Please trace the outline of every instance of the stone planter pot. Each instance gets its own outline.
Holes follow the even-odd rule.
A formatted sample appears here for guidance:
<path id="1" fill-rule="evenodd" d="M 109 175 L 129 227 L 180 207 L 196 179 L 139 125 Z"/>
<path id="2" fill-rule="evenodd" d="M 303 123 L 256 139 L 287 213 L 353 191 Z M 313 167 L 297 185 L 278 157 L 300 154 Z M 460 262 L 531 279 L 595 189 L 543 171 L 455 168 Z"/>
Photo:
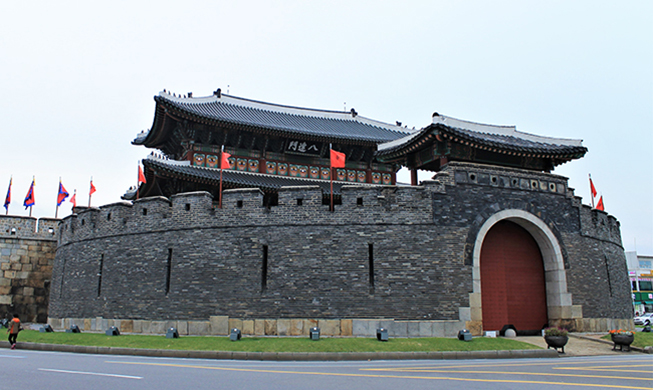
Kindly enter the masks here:
<path id="1" fill-rule="evenodd" d="M 624 351 L 624 347 L 628 348 L 625 351 L 631 351 L 630 346 L 634 340 L 634 334 L 611 334 L 611 338 L 614 344 L 613 349 L 615 351 L 618 345 L 620 351 Z"/>
<path id="2" fill-rule="evenodd" d="M 547 344 L 547 349 L 552 348 L 556 349 L 556 351 L 563 353 L 564 353 L 564 346 L 567 344 L 568 340 L 568 336 L 544 336 L 544 338 Z M 557 351 L 560 347 L 561 351 Z"/>

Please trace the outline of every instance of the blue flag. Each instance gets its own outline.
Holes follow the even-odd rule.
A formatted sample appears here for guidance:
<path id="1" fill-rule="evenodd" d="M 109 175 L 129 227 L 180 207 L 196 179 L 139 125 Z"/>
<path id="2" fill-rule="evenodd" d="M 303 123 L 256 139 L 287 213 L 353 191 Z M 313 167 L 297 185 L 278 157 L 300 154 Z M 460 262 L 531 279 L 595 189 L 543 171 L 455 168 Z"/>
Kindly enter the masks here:
<path id="1" fill-rule="evenodd" d="M 8 208 L 11 201 L 11 190 L 12 180 L 10 177 L 10 181 L 6 197 L 4 204 L 4 207 L 8 213 Z"/>
<path id="2" fill-rule="evenodd" d="M 60 206 L 65 200 L 69 195 L 69 194 L 65 189 L 60 180 L 59 187 L 57 201 L 57 206 Z"/>
<path id="3" fill-rule="evenodd" d="M 25 210 L 29 207 L 31 207 L 35 204 L 35 200 L 34 191 L 35 180 L 33 179 L 28 192 L 25 198 L 24 202 Z"/>

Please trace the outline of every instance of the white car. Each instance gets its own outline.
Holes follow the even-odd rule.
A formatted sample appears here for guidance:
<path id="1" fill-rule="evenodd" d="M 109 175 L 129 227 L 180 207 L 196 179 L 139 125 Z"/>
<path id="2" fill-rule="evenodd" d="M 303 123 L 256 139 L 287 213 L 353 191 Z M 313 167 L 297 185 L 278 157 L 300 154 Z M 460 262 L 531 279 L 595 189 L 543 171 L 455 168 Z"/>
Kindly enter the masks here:
<path id="1" fill-rule="evenodd" d="M 653 312 L 649 313 L 646 313 L 634 318 L 634 324 L 637 325 L 651 325 L 653 322 Z"/>

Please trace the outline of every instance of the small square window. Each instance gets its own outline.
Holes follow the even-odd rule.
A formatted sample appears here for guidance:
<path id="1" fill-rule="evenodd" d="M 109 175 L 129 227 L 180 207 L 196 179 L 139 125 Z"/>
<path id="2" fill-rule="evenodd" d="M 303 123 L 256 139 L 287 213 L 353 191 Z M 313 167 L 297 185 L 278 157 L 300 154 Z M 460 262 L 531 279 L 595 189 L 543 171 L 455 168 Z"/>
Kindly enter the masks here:
<path id="1" fill-rule="evenodd" d="M 357 205 L 359 206 L 363 206 L 363 199 L 364 198 L 360 197 L 358 198 L 357 199 Z"/>
<path id="2" fill-rule="evenodd" d="M 242 200 L 238 200 L 237 202 L 237 206 L 238 208 L 242 208 L 243 206 L 243 202 Z"/>
<path id="3" fill-rule="evenodd" d="M 302 206 L 303 204 L 303 200 L 302 198 L 298 198 L 297 200 L 296 198 L 297 204 L 297 206 Z"/>

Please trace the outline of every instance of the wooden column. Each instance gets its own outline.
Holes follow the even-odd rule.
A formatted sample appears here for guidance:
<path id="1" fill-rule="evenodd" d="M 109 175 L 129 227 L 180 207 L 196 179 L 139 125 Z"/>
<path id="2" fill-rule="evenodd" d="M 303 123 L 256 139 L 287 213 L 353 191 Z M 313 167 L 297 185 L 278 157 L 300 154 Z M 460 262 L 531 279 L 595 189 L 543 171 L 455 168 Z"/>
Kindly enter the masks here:
<path id="1" fill-rule="evenodd" d="M 417 169 L 412 169 L 410 170 L 411 176 L 411 185 L 413 186 L 417 186 L 418 184 L 418 174 Z"/>

